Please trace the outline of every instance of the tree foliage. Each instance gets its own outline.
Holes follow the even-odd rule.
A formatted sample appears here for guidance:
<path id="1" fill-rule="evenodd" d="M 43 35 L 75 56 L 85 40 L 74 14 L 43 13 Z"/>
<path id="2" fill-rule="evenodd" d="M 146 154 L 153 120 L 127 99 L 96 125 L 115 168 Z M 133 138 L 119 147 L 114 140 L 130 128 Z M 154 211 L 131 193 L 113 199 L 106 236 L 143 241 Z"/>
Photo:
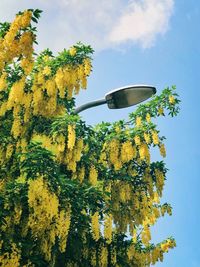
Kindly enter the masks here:
<path id="1" fill-rule="evenodd" d="M 62 51 L 56 56 L 48 49 L 37 55 L 32 47 L 36 40 L 36 28 L 32 24 L 37 23 L 40 16 L 41 10 L 28 10 L 18 13 L 13 23 L 0 23 L 0 218 L 0 266 L 40 266 L 149 266 L 163 260 L 163 254 L 175 246 L 174 238 L 169 238 L 157 244 L 150 243 L 151 239 L 150 226 L 155 224 L 158 218 L 166 213 L 171 214 L 171 205 L 160 203 L 167 171 L 163 160 L 152 162 L 150 149 L 159 148 L 161 156 L 165 157 L 164 137 L 160 133 L 152 119 L 167 114 L 177 116 L 179 100 L 174 87 L 164 89 L 161 95 L 153 97 L 148 103 L 139 106 L 136 111 L 130 114 L 128 121 L 120 121 L 113 123 L 100 123 L 94 127 L 86 125 L 79 115 L 74 115 L 75 100 L 74 96 L 87 87 L 87 79 L 92 69 L 91 58 L 93 51 L 91 47 L 79 43 L 67 50 Z"/>

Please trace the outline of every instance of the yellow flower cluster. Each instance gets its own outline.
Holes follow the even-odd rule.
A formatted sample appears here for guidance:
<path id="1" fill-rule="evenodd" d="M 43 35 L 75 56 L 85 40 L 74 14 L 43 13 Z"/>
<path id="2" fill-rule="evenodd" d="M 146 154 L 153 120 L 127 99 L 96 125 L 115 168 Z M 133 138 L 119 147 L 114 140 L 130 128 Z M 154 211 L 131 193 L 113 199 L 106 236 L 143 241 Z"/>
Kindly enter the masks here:
<path id="1" fill-rule="evenodd" d="M 77 51 L 76 52 L 76 48 L 75 47 L 71 47 L 69 51 L 69 53 L 71 56 L 75 56 Z"/>
<path id="2" fill-rule="evenodd" d="M 107 247 L 102 245 L 99 250 L 99 258 L 100 266 L 105 267 L 109 266 L 108 265 L 108 251 Z"/>
<path id="3" fill-rule="evenodd" d="M 141 161 L 142 160 L 146 160 L 149 164 L 150 162 L 150 155 L 148 147 L 146 143 L 142 143 L 139 148 L 139 153 Z"/>
<path id="4" fill-rule="evenodd" d="M 69 126 L 68 124 L 68 149 L 71 150 L 72 150 L 75 144 L 76 136 L 75 130 L 75 126 L 70 124 Z"/>
<path id="5" fill-rule="evenodd" d="M 104 237 L 106 240 L 107 244 L 110 244 L 112 241 L 112 215 L 110 214 L 108 215 L 106 215 L 104 221 Z"/>
<path id="6" fill-rule="evenodd" d="M 20 264 L 21 252 L 17 247 L 15 243 L 11 243 L 11 252 L 9 253 L 7 252 L 1 255 L 0 256 L 0 266 L 5 267 L 12 267 L 10 266 L 20 267 Z"/>
<path id="7" fill-rule="evenodd" d="M 9 143 L 6 149 L 6 159 L 10 159 L 13 153 L 14 148 L 13 144 L 10 143 L 10 145 Z"/>
<path id="8" fill-rule="evenodd" d="M 153 225 L 156 221 L 161 215 L 163 207 L 159 207 L 156 205 L 160 202 L 159 197 L 161 195 L 161 191 L 162 181 L 164 181 L 164 175 L 161 171 L 156 169 L 156 175 L 159 174 L 160 180 L 158 179 L 156 186 L 158 187 L 158 191 L 154 191 L 153 178 L 150 173 L 150 170 L 146 169 L 143 180 L 148 183 L 148 194 L 144 191 L 139 191 L 135 192 L 133 187 L 127 182 L 121 181 L 116 181 L 112 183 L 111 188 L 112 214 L 114 225 L 117 225 L 116 231 L 120 233 L 121 232 L 126 232 L 128 228 L 134 237 L 135 242 L 137 234 L 136 227 L 139 227 L 141 224 L 146 225 Z M 143 234 L 143 239 L 147 238 L 147 228 Z M 123 209 L 123 217 L 121 211 L 124 204 L 126 204 L 126 209 Z"/>
<path id="9" fill-rule="evenodd" d="M 17 15 L 10 27 L 9 30 L 4 37 L 4 38 L 0 39 L 0 48 L 1 46 L 0 55 L 0 72 L 2 71 L 5 66 L 6 63 L 11 63 L 14 58 L 19 56 L 22 55 L 27 58 L 31 57 L 33 51 L 32 46 L 33 40 L 33 36 L 31 32 L 23 32 L 20 37 L 16 38 L 20 30 L 25 28 L 29 26 L 31 21 L 32 13 L 31 11 L 25 11 L 22 15 Z"/>
<path id="10" fill-rule="evenodd" d="M 95 254 L 97 254 L 95 249 L 91 249 L 90 256 L 90 262 L 93 267 L 96 267 L 97 265 L 97 255 Z"/>
<path id="11" fill-rule="evenodd" d="M 157 145 L 159 145 L 159 139 L 158 135 L 156 131 L 152 131 L 152 139 L 149 132 L 144 132 L 143 136 L 144 140 L 143 141 L 139 135 L 135 135 L 134 138 L 134 143 L 130 140 L 125 141 L 120 143 L 119 139 L 115 138 L 113 138 L 110 142 L 106 141 L 103 146 L 101 153 L 99 157 L 99 163 L 106 167 L 110 165 L 113 165 L 115 171 L 117 171 L 121 169 L 124 164 L 129 162 L 135 159 L 138 164 L 142 164 L 142 161 L 146 161 L 147 164 L 150 164 L 150 155 L 149 146 L 152 142 Z M 164 144 L 160 144 L 160 150 L 163 156 L 165 155 L 164 152 Z M 134 176 L 136 176 L 132 173 L 135 172 L 129 169 L 129 173 Z"/>
<path id="12" fill-rule="evenodd" d="M 0 77 L 0 93 L 2 91 L 6 91 L 7 87 L 7 73 L 6 72 L 2 72 L 2 73 Z"/>
<path id="13" fill-rule="evenodd" d="M 158 133 L 156 131 L 152 131 L 152 137 L 153 143 L 154 145 L 158 145 L 159 144 L 159 140 Z"/>
<path id="14" fill-rule="evenodd" d="M 84 166 L 77 170 L 77 162 L 79 162 L 82 156 L 82 154 L 84 147 L 83 139 L 82 138 L 76 139 L 74 126 L 69 125 L 68 128 L 68 139 L 62 134 L 57 135 L 56 137 L 50 138 L 49 136 L 35 133 L 32 136 L 32 141 L 42 142 L 42 147 L 43 147 L 50 151 L 55 155 L 58 162 L 61 163 L 66 164 L 67 169 L 72 171 L 74 173 L 74 177 L 79 179 L 82 182 L 85 176 L 85 168 Z"/>
<path id="15" fill-rule="evenodd" d="M 132 143 L 132 142 L 128 140 L 122 143 L 117 139 L 112 139 L 109 143 L 105 143 L 105 145 L 102 152 L 100 156 L 100 163 L 101 163 L 105 164 L 106 160 L 106 149 L 109 156 L 109 158 L 108 158 L 110 162 L 114 167 L 114 168 L 116 171 L 121 169 L 123 164 L 124 163 L 128 162 L 135 158 L 136 158 L 137 154 L 136 148 Z"/>
<path id="16" fill-rule="evenodd" d="M 77 174 L 77 178 L 80 182 L 81 183 L 82 183 L 85 177 L 85 167 L 83 166 L 78 170 Z"/>
<path id="17" fill-rule="evenodd" d="M 149 245 L 149 241 L 151 240 L 151 235 L 150 230 L 148 226 L 145 226 L 143 230 L 141 235 L 141 239 L 143 243 L 145 246 Z"/>
<path id="18" fill-rule="evenodd" d="M 9 96 L 7 101 L 2 103 L 0 107 L 0 116 L 4 116 L 6 112 L 7 111 L 12 109 L 13 111 L 13 119 L 14 117 L 11 133 L 12 133 L 14 138 L 18 138 L 21 134 L 25 133 L 26 128 L 25 125 L 29 120 L 30 116 L 30 104 L 31 106 L 32 97 L 30 93 L 26 93 L 24 92 L 25 84 L 25 77 L 22 77 L 21 79 L 13 84 L 11 88 Z M 24 108 L 24 113 L 23 117 L 19 114 L 22 113 L 22 112 Z"/>
<path id="19" fill-rule="evenodd" d="M 163 261 L 163 252 L 167 252 L 165 251 L 163 251 L 160 245 L 158 245 L 154 248 L 151 250 L 146 252 L 142 252 L 142 253 L 137 250 L 134 245 L 131 245 L 128 250 L 127 255 L 130 262 L 133 266 L 147 266 L 154 265 L 158 260 Z M 171 247 L 172 249 L 172 246 Z"/>
<path id="20" fill-rule="evenodd" d="M 147 144 L 150 144 L 151 141 L 150 134 L 146 132 L 144 134 L 144 139 Z"/>
<path id="21" fill-rule="evenodd" d="M 136 127 L 140 127 L 142 124 L 142 118 L 140 117 L 136 117 Z"/>
<path id="22" fill-rule="evenodd" d="M 135 143 L 138 147 L 141 143 L 141 141 L 139 136 L 137 134 L 134 138 Z"/>
<path id="23" fill-rule="evenodd" d="M 151 121 L 151 116 L 148 112 L 146 116 L 146 120 L 149 124 Z"/>
<path id="24" fill-rule="evenodd" d="M 160 170 L 156 169 L 155 171 L 156 181 L 156 185 L 158 192 L 161 197 L 162 193 L 162 192 L 164 184 L 164 175 Z"/>
<path id="25" fill-rule="evenodd" d="M 56 229 L 56 234 L 59 238 L 59 248 L 62 253 L 65 252 L 66 248 L 67 240 L 68 235 L 71 221 L 71 207 L 69 207 L 67 211 L 63 210 L 61 210 L 58 216 L 56 222 L 57 220 Z"/>
<path id="26" fill-rule="evenodd" d="M 32 180 L 30 180 L 29 184 L 28 199 L 29 207 L 31 211 L 29 215 L 29 219 L 28 224 L 32 231 L 32 235 L 36 235 L 41 231 L 43 231 L 47 229 L 57 215 L 58 213 L 59 201 L 56 195 L 55 194 L 50 192 L 46 183 L 43 177 L 41 176 L 36 179 Z"/>
<path id="27" fill-rule="evenodd" d="M 100 213 L 96 212 L 91 216 L 91 224 L 92 232 L 92 236 L 95 241 L 98 241 L 100 237 L 100 231 L 99 218 L 99 214 Z"/>
<path id="28" fill-rule="evenodd" d="M 73 172 L 74 173 L 74 177 L 78 178 L 79 180 L 83 180 L 83 179 L 85 175 L 85 171 L 84 167 L 83 167 L 78 170 L 77 169 L 77 162 L 79 162 L 82 156 L 82 154 L 84 147 L 83 139 L 81 138 L 76 140 L 72 150 L 72 145 L 74 141 L 75 136 L 71 136 L 69 137 L 69 133 L 67 138 L 73 138 L 70 141 L 70 148 L 66 149 L 64 153 L 63 162 L 65 164 L 66 164 L 67 169 Z M 68 144 L 69 146 L 69 141 Z"/>
<path id="29" fill-rule="evenodd" d="M 175 99 L 173 95 L 170 95 L 169 98 L 169 103 L 173 105 L 175 103 Z"/>
<path id="30" fill-rule="evenodd" d="M 33 50 L 32 46 L 33 44 L 33 37 L 31 32 L 26 32 L 22 33 L 21 37 L 16 39 L 16 36 L 20 29 L 26 28 L 30 23 L 32 13 L 29 11 L 25 11 L 22 15 L 18 15 L 5 36 L 4 39 L 0 39 L 1 48 L 0 53 L 0 91 L 7 90 L 7 75 L 5 71 L 1 72 L 7 63 L 11 62 L 16 57 L 22 55 L 20 59 L 20 64 L 24 71 L 24 76 L 13 84 L 7 101 L 1 102 L 0 107 L 0 116 L 4 116 L 8 110 L 13 110 L 13 117 L 12 134 L 15 139 L 25 134 L 26 130 L 26 125 L 33 115 L 41 115 L 46 117 L 62 115 L 65 111 L 63 104 L 58 104 L 58 97 L 72 99 L 73 90 L 77 95 L 81 87 L 86 88 L 87 82 L 87 77 L 91 71 L 91 61 L 87 58 L 83 60 L 82 64 L 75 66 L 66 65 L 58 69 L 55 75 L 52 75 L 52 71 L 50 66 L 46 65 L 33 74 L 33 84 L 30 92 L 25 92 L 25 89 L 27 81 L 26 77 L 29 75 L 32 70 L 34 61 L 32 56 Z M 71 144 L 73 148 L 73 139 Z"/>
<path id="31" fill-rule="evenodd" d="M 136 150 L 135 146 L 132 145 L 131 141 L 127 141 L 123 143 L 122 142 L 121 149 L 121 159 L 122 163 L 128 162 L 134 158 L 136 158 L 137 153 Z"/>
<path id="32" fill-rule="evenodd" d="M 119 170 L 120 169 L 122 165 L 120 159 L 119 160 L 120 152 L 120 144 L 119 140 L 115 139 L 114 139 L 110 141 L 108 145 L 109 153 L 109 159 L 111 163 L 114 166 L 115 170 Z"/>
<path id="33" fill-rule="evenodd" d="M 162 107 L 160 105 L 158 108 L 158 115 L 162 116 L 163 114 L 164 116 L 164 111 Z"/>
<path id="34" fill-rule="evenodd" d="M 50 77 L 46 81 L 46 74 L 43 69 L 41 72 L 35 73 L 33 81 L 32 92 L 31 90 L 32 97 L 32 101 L 33 115 L 41 115 L 45 117 L 55 116 L 63 114 L 64 108 L 62 105 L 58 106 L 57 103 L 57 97 L 58 97 L 56 84 L 54 79 Z"/>
<path id="35" fill-rule="evenodd" d="M 72 67 L 68 66 L 61 68 L 58 69 L 55 76 L 55 80 L 59 95 L 61 98 L 65 98 L 67 93 L 67 99 L 71 99 L 73 94 L 73 93 L 78 94 L 80 90 L 80 88 L 86 89 L 87 85 L 87 76 L 90 74 L 91 70 L 91 63 L 89 59 L 85 59 L 82 64 L 76 67 Z"/>
<path id="36" fill-rule="evenodd" d="M 165 252 L 169 252 L 167 251 L 171 248 L 174 248 L 176 245 L 175 241 L 170 239 L 165 240 L 167 241 L 162 242 L 160 246 L 162 251 Z"/>
<path id="37" fill-rule="evenodd" d="M 67 239 L 70 226 L 71 218 L 71 209 L 70 205 L 67 209 L 59 211 L 59 201 L 56 195 L 49 190 L 47 185 L 43 177 L 38 177 L 38 178 L 29 182 L 29 186 L 28 197 L 29 208 L 31 211 L 29 215 L 28 226 L 31 230 L 32 235 L 36 237 L 40 234 L 41 240 L 41 250 L 43 253 L 46 260 L 49 261 L 51 260 L 51 251 L 57 237 L 59 241 L 59 248 L 62 253 L 66 250 Z"/>
<path id="38" fill-rule="evenodd" d="M 95 167 L 95 166 L 92 165 L 89 172 L 89 181 L 91 184 L 91 185 L 95 186 L 97 184 L 98 172 Z"/>

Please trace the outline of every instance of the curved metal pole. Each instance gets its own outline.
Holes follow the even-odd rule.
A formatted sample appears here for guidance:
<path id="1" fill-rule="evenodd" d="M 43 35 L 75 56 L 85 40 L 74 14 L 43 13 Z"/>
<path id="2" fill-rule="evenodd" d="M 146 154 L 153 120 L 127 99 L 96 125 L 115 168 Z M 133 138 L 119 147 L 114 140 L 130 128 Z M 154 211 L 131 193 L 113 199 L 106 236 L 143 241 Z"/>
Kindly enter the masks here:
<path id="1" fill-rule="evenodd" d="M 89 102 L 80 106 L 75 109 L 73 113 L 76 114 L 77 114 L 83 111 L 92 107 L 98 106 L 101 105 L 108 103 L 107 102 L 105 98 L 97 100 L 90 102 Z"/>

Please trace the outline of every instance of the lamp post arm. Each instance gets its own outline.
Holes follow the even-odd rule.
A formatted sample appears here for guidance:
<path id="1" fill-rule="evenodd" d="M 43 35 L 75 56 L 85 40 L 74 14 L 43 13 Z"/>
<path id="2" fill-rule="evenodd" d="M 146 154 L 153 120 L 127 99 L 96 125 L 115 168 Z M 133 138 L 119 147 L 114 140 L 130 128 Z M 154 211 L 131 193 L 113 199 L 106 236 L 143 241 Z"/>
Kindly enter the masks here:
<path id="1" fill-rule="evenodd" d="M 102 99 L 101 99 L 89 102 L 80 106 L 75 109 L 73 113 L 76 114 L 77 114 L 83 111 L 92 107 L 95 107 L 101 105 L 108 103 L 107 102 L 105 98 L 104 98 Z"/>

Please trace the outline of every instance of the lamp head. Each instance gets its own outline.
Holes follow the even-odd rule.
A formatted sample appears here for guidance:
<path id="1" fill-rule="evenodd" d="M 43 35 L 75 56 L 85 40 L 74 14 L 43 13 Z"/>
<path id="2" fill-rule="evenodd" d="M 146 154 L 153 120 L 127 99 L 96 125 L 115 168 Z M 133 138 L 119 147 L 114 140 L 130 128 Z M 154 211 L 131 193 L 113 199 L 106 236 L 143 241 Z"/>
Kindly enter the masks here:
<path id="1" fill-rule="evenodd" d="M 110 109 L 118 109 L 132 106 L 142 102 L 146 100 L 156 93 L 156 88 L 152 86 L 148 85 L 130 85 L 113 90 L 106 94 L 105 97 L 107 104 Z"/>

